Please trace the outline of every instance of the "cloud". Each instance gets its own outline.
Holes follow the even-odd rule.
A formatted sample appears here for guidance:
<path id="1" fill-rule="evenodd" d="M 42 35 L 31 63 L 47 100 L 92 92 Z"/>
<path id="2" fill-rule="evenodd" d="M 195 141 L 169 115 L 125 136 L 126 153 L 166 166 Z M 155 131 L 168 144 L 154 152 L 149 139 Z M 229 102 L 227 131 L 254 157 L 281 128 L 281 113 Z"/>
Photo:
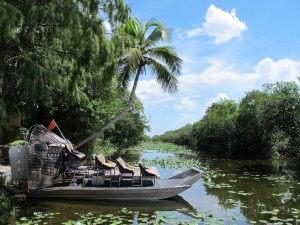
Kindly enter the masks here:
<path id="1" fill-rule="evenodd" d="M 196 101 L 191 99 L 188 97 L 181 97 L 180 102 L 180 104 L 176 104 L 175 103 L 174 108 L 179 111 L 181 110 L 192 111 L 197 107 L 197 103 Z"/>
<path id="2" fill-rule="evenodd" d="M 220 44 L 228 41 L 236 37 L 241 37 L 241 32 L 247 29 L 247 27 L 245 23 L 240 21 L 236 16 L 235 9 L 232 9 L 230 13 L 226 12 L 219 8 L 217 8 L 213 5 L 211 5 L 208 9 L 208 10 L 206 14 L 206 20 L 204 24 L 204 28 L 207 35 L 211 37 L 215 38 L 215 42 L 216 44 Z"/>
<path id="3" fill-rule="evenodd" d="M 155 79 L 139 81 L 136 93 L 140 100 L 144 103 L 145 107 L 151 107 L 159 104 L 173 101 L 178 99 L 179 103 L 171 105 L 178 111 L 191 111 L 197 108 L 197 102 L 191 98 L 198 98 L 208 93 L 213 94 L 215 89 L 220 91 L 217 97 L 207 102 L 208 106 L 214 99 L 229 98 L 224 92 L 230 93 L 235 91 L 242 92 L 256 88 L 260 88 L 262 83 L 272 83 L 276 81 L 281 81 L 296 80 L 300 73 L 300 61 L 296 61 L 289 59 L 282 59 L 275 61 L 270 58 L 264 58 L 253 67 L 252 71 L 246 72 L 240 72 L 236 70 L 236 66 L 220 60 L 212 60 L 210 66 L 209 66 L 199 73 L 190 73 L 178 76 L 179 94 L 171 95 L 162 91 L 161 86 L 157 83 Z"/>
<path id="4" fill-rule="evenodd" d="M 206 104 L 206 108 L 210 107 L 213 103 L 216 103 L 221 101 L 224 100 L 231 99 L 226 95 L 228 94 L 222 93 L 218 93 L 218 94 L 215 98 L 211 99 L 207 102 L 206 102 L 205 106 Z"/>
<path id="5" fill-rule="evenodd" d="M 196 36 L 202 35 L 205 31 L 205 29 L 201 27 L 200 27 L 198 28 L 197 28 L 189 30 L 186 31 L 186 37 L 189 38 Z"/>
<path id="6" fill-rule="evenodd" d="M 221 85 L 237 86 L 237 85 L 242 86 L 254 84 L 259 78 L 258 74 L 252 73 L 242 73 L 235 71 L 234 65 L 227 65 L 224 61 L 218 60 L 213 60 L 209 62 L 212 64 L 200 73 L 196 74 L 186 74 L 179 77 L 179 92 L 189 92 L 193 89 L 199 90 L 199 88 L 210 85 L 211 86 Z"/>
<path id="7" fill-rule="evenodd" d="M 138 96 L 141 101 L 147 105 L 153 106 L 161 103 L 169 101 L 175 98 L 174 96 L 169 94 L 162 91 L 161 86 L 161 85 L 157 83 L 155 79 L 151 79 L 153 80 L 145 80 L 139 81 L 136 91 L 136 95 Z M 132 82 L 131 81 L 130 89 L 131 91 L 132 83 Z"/>
<path id="8" fill-rule="evenodd" d="M 223 10 L 214 6 L 215 5 L 210 5 L 206 13 L 205 17 L 205 21 L 202 26 L 197 28 L 185 31 L 181 29 L 177 29 L 178 36 L 181 38 L 186 37 L 187 39 L 195 36 L 206 35 L 213 38 L 216 45 L 221 44 L 229 41 L 234 38 L 238 38 L 241 37 L 241 33 L 247 29 L 246 24 L 238 19 L 236 15 L 236 11 L 237 10 L 233 9 L 229 12 Z"/>
<path id="9" fill-rule="evenodd" d="M 233 99 L 237 101 L 240 97 L 244 96 L 245 92 L 249 90 L 262 88 L 261 84 L 266 83 L 273 83 L 276 81 L 281 81 L 296 80 L 300 73 L 300 61 L 296 61 L 291 59 L 282 59 L 276 60 L 269 58 L 264 58 L 255 65 L 244 72 L 240 72 L 237 65 L 220 60 L 211 60 L 209 65 L 198 73 L 189 73 L 178 76 L 179 93 L 172 95 L 163 92 L 160 85 L 156 81 L 156 79 L 140 80 L 137 87 L 136 94 L 143 103 L 145 108 L 145 112 L 148 117 L 153 119 L 151 126 L 154 134 L 165 132 L 165 127 L 169 127 L 168 130 L 173 129 L 177 129 L 188 123 L 193 123 L 201 118 L 205 114 L 205 110 L 214 103 L 224 99 Z"/>
<path id="10" fill-rule="evenodd" d="M 263 81 L 267 82 L 286 81 L 295 80 L 298 78 L 296 77 L 300 75 L 300 61 L 294 61 L 290 59 L 286 58 L 287 59 L 281 59 L 277 61 L 275 61 L 270 58 L 265 58 L 259 62 L 254 69 L 255 73 L 256 73 L 260 76 Z"/>

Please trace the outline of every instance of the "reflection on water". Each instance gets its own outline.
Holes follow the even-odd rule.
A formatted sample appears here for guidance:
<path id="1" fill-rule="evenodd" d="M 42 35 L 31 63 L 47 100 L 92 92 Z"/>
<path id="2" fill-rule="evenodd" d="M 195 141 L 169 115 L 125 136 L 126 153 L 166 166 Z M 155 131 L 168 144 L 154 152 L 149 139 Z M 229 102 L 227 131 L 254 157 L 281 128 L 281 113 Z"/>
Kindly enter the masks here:
<path id="1" fill-rule="evenodd" d="M 35 212 L 60 212 L 56 217 L 52 219 L 52 223 L 58 223 L 62 221 L 67 221 L 70 219 L 76 219 L 79 217 L 76 215 L 83 215 L 88 213 L 92 213 L 96 215 L 106 215 L 112 213 L 127 219 L 128 220 L 138 220 L 138 218 L 143 216 L 146 212 L 148 216 L 156 215 L 157 210 L 161 212 L 168 211 L 177 211 L 179 215 L 181 212 L 183 216 L 187 211 L 193 211 L 193 207 L 179 195 L 174 198 L 166 200 L 136 201 L 130 201 L 132 202 L 124 201 L 75 201 L 41 200 L 28 201 L 24 215 L 31 215 Z M 123 210 L 126 208 L 126 211 Z"/>
<path id="2" fill-rule="evenodd" d="M 137 224 L 143 222 L 147 222 L 147 219 L 160 217 L 170 222 L 177 224 L 176 221 L 186 221 L 199 223 L 232 224 L 249 224 L 253 223 L 260 224 L 268 223 L 279 224 L 300 224 L 300 191 L 299 160 L 293 160 L 286 164 L 282 162 L 278 163 L 266 161 L 228 160 L 203 157 L 196 157 L 196 161 L 190 157 L 177 159 L 178 161 L 185 162 L 181 165 L 191 165 L 186 163 L 187 161 L 192 160 L 194 166 L 207 169 L 204 178 L 195 184 L 189 189 L 174 199 L 155 201 L 130 202 L 72 201 L 43 201 L 29 200 L 21 213 L 21 216 L 31 216 L 35 211 L 50 212 L 61 212 L 52 221 L 53 224 L 71 219 L 78 220 L 78 212 L 80 216 L 85 213 L 92 212 L 98 215 L 107 215 L 122 216 L 128 220 L 122 224 Z M 162 177 L 169 177 L 185 169 L 185 166 L 174 169 L 172 167 L 173 161 L 176 156 L 173 154 L 147 150 L 141 155 L 140 160 L 145 160 L 157 162 L 156 158 L 163 159 L 158 161 L 164 165 L 156 165 Z M 167 163 L 168 159 L 172 163 Z"/>
<path id="3" fill-rule="evenodd" d="M 184 199 L 180 196 L 173 197 L 175 198 L 164 200 L 160 200 L 138 201 L 130 201 L 130 203 L 127 201 L 78 201 L 66 200 L 62 201 L 54 200 L 41 200 L 29 201 L 27 205 L 27 213 L 32 213 L 39 210 L 45 211 L 50 208 L 54 211 L 59 212 L 65 212 L 69 214 L 77 212 L 85 213 L 92 212 L 102 212 L 107 213 L 121 210 L 124 208 L 135 211 L 140 210 L 144 212 L 150 212 L 158 210 L 167 211 L 185 208 L 188 209 L 193 209 L 193 207 Z"/>
<path id="4" fill-rule="evenodd" d="M 242 213 L 248 221 L 259 221 L 263 223 L 266 221 L 281 224 L 279 223 L 291 221 L 293 225 L 299 223 L 300 190 L 299 175 L 299 160 L 289 161 L 289 166 L 281 165 L 275 165 L 270 161 L 254 161 L 222 160 L 211 160 L 209 166 L 213 172 L 205 183 L 207 195 L 216 196 L 218 200 L 218 205 L 226 209 L 233 209 Z"/>

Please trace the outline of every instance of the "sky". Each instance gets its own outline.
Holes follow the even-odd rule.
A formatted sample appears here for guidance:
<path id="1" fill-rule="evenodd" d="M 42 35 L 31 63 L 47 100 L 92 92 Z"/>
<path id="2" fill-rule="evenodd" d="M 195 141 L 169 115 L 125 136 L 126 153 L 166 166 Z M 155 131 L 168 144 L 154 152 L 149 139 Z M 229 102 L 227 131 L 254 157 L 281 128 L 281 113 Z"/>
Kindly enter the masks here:
<path id="1" fill-rule="evenodd" d="M 300 0 L 198 0 L 124 0 L 131 8 L 133 16 L 143 20 L 158 20 L 171 30 L 172 38 L 170 43 L 163 43 L 163 45 L 171 45 L 175 47 L 178 54 L 183 60 L 183 66 L 181 74 L 177 76 L 179 91 L 174 96 L 163 92 L 155 78 L 155 74 L 148 73 L 140 79 L 136 93 L 143 104 L 145 112 L 152 130 L 146 134 L 150 136 L 162 134 L 167 131 L 178 129 L 187 124 L 192 124 L 201 119 L 210 105 L 223 99 L 231 99 L 239 102 L 248 91 L 255 89 L 261 90 L 264 84 L 280 81 L 298 81 L 297 77 L 300 76 Z"/>

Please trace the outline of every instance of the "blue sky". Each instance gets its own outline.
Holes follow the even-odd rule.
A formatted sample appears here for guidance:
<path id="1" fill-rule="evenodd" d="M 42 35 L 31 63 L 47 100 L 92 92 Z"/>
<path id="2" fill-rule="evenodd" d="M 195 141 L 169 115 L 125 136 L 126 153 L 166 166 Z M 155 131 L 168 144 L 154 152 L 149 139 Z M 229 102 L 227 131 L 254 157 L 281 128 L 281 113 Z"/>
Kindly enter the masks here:
<path id="1" fill-rule="evenodd" d="M 177 129 L 189 123 L 193 124 L 202 118 L 208 106 L 223 99 L 231 99 L 238 101 L 249 91 L 253 89 L 261 89 L 263 84 L 279 81 L 287 81 L 296 80 L 300 73 L 300 0 L 250 0 L 246 1 L 236 0 L 221 0 L 217 1 L 207 0 L 125 0 L 131 7 L 133 16 L 144 20 L 155 19 L 161 22 L 172 31 L 172 43 L 165 43 L 176 47 L 179 56 L 184 60 L 182 72 L 178 77 L 179 83 L 179 92 L 174 95 L 163 93 L 156 81 L 154 75 L 148 74 L 141 79 L 138 85 L 137 95 L 144 105 L 151 129 L 150 136 L 164 133 L 165 131 Z"/>

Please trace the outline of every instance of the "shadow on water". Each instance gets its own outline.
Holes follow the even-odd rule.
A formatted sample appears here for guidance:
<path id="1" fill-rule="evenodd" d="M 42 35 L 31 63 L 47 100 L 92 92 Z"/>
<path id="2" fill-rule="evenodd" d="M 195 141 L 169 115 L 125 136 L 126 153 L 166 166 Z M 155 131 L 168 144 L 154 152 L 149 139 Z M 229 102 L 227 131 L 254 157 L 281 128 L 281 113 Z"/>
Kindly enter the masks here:
<path id="1" fill-rule="evenodd" d="M 26 213 L 31 214 L 37 211 L 51 211 L 60 212 L 71 215 L 76 212 L 86 213 L 91 212 L 101 212 L 105 213 L 116 212 L 125 208 L 129 210 L 136 211 L 146 212 L 161 211 L 170 211 L 185 208 L 190 210 L 194 209 L 187 201 L 180 196 L 176 196 L 170 199 L 162 200 L 130 201 L 112 201 L 114 200 L 106 201 L 77 201 L 67 200 L 63 201 L 59 200 L 51 200 L 45 199 L 28 201 Z"/>
<path id="2" fill-rule="evenodd" d="M 153 220 L 157 218 L 159 213 L 176 212 L 178 218 L 185 216 L 192 218 L 193 213 L 195 210 L 185 199 L 180 196 L 176 196 L 172 198 L 163 200 L 135 201 L 81 201 L 63 200 L 48 199 L 28 200 L 22 208 L 23 208 L 19 213 L 19 218 L 24 217 L 29 217 L 36 214 L 36 212 L 41 212 L 44 214 L 48 213 L 54 215 L 49 222 L 52 224 L 57 224 L 71 220 L 76 221 L 80 219 L 80 216 L 91 214 L 95 217 L 99 216 L 108 217 L 112 217 L 122 219 L 122 224 L 137 224 L 142 221 Z M 11 218 L 10 223 L 15 223 L 14 218 Z"/>

